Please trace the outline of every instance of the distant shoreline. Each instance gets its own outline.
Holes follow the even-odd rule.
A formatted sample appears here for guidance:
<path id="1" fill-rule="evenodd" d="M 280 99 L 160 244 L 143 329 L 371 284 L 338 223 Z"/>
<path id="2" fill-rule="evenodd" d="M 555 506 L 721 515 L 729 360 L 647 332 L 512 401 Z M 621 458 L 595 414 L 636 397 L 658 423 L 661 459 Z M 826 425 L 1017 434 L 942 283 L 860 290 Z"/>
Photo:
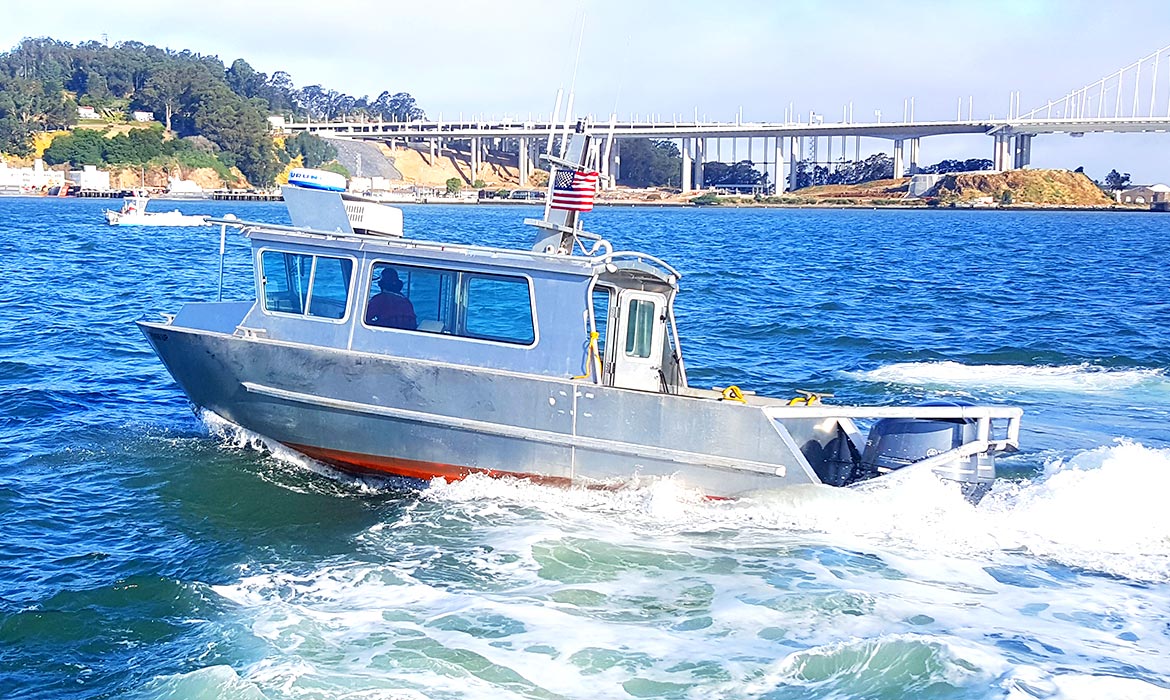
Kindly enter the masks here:
<path id="1" fill-rule="evenodd" d="M 1022 212 L 1098 212 L 1121 213 L 1165 213 L 1146 208 L 1057 205 L 974 207 L 934 206 L 919 204 L 904 205 L 816 204 L 747 203 L 703 205 L 685 201 L 664 200 L 660 201 L 620 200 L 620 201 L 595 201 L 595 208 L 689 208 L 711 210 L 742 209 L 856 210 L 874 211 L 883 210 L 912 211 Z M 543 206 L 540 202 L 509 200 L 461 200 L 434 198 L 410 202 L 383 202 L 386 206 L 415 205 L 486 206 Z M 28 199 L 62 201 L 105 201 L 117 198 L 63 197 L 35 194 L 0 192 L 0 201 L 7 199 Z M 259 201 L 278 202 L 283 200 L 228 200 L 204 198 L 156 196 L 151 198 L 173 202 L 210 202 L 255 203 Z"/>

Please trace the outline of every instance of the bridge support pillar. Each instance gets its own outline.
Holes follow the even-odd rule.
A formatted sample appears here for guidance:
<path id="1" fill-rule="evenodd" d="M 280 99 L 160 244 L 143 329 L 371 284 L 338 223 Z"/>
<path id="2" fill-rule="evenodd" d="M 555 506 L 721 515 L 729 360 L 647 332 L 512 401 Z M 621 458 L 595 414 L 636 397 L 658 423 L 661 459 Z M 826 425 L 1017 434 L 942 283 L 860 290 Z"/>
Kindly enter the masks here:
<path id="1" fill-rule="evenodd" d="M 904 177 L 903 149 L 904 143 L 902 139 L 894 139 L 893 162 L 893 178 L 899 178 Z"/>
<path id="2" fill-rule="evenodd" d="M 916 137 L 910 140 L 909 173 L 912 176 L 918 174 L 919 170 L 919 149 L 920 139 Z"/>
<path id="3" fill-rule="evenodd" d="M 688 193 L 692 191 L 691 183 L 692 169 L 691 153 L 692 143 L 692 139 L 684 137 L 681 141 L 681 155 L 682 159 L 681 176 L 681 189 L 683 193 Z"/>
<path id="4" fill-rule="evenodd" d="M 694 180 L 696 190 L 702 190 L 704 187 L 704 168 L 706 145 L 706 139 L 699 137 L 694 138 L 695 148 L 695 154 L 694 165 L 695 169 Z"/>
<path id="5" fill-rule="evenodd" d="M 480 162 L 480 151 L 481 145 L 479 137 L 472 137 L 470 141 L 470 169 L 469 184 L 473 184 L 477 178 Z"/>
<path id="6" fill-rule="evenodd" d="M 775 174 L 772 182 L 774 193 L 778 194 L 783 191 L 785 184 L 783 137 L 774 137 L 775 166 L 774 170 Z"/>
<path id="7" fill-rule="evenodd" d="M 614 141 L 611 155 L 613 160 L 611 174 L 615 187 L 618 180 L 621 176 L 621 166 L 620 145 L 621 141 L 619 139 L 615 139 Z"/>
<path id="8" fill-rule="evenodd" d="M 1003 133 L 995 133 L 994 140 L 993 164 L 994 170 L 1003 171 L 1007 171 L 1013 169 L 1015 164 L 1012 157 L 1013 145 L 1013 136 Z"/>
<path id="9" fill-rule="evenodd" d="M 1028 134 L 1022 134 L 1015 137 L 1015 150 L 1014 167 L 1017 169 L 1026 169 L 1030 164 L 1030 158 L 1031 142 L 1034 135 Z"/>
<path id="10" fill-rule="evenodd" d="M 608 150 L 608 155 L 603 155 L 601 165 L 601 185 L 603 189 L 612 190 L 616 185 L 618 174 L 618 166 L 620 159 L 618 152 L 618 141 L 616 137 L 610 136 L 602 152 L 604 154 Z"/>
<path id="11" fill-rule="evenodd" d="M 518 175 L 520 187 L 527 187 L 529 178 L 529 165 L 528 152 L 529 140 L 523 136 L 518 139 Z"/>
<path id="12" fill-rule="evenodd" d="M 799 187 L 798 170 L 798 148 L 799 140 L 797 136 L 792 136 L 787 138 L 789 139 L 789 156 L 788 191 L 795 191 Z"/>

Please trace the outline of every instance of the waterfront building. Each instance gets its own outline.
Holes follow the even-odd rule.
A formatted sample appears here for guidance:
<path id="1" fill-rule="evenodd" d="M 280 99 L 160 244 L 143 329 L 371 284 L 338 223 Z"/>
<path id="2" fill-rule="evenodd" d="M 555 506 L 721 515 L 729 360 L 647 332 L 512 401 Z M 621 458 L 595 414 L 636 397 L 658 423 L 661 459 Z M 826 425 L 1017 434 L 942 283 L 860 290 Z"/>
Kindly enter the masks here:
<path id="1" fill-rule="evenodd" d="M 85 165 L 82 170 L 74 171 L 70 171 L 65 174 L 66 178 L 79 189 L 87 190 L 106 191 L 110 190 L 110 173 L 105 171 L 98 170 L 96 166 L 92 165 Z"/>
<path id="2" fill-rule="evenodd" d="M 0 191 L 15 192 L 27 192 L 43 190 L 55 185 L 59 185 L 64 181 L 63 173 L 53 171 L 46 168 L 42 159 L 36 159 L 32 167 L 15 168 L 9 167 L 4 160 L 0 158 Z"/>
<path id="3" fill-rule="evenodd" d="M 1152 185 L 1141 185 L 1128 188 L 1117 193 L 1117 202 L 1125 204 L 1151 204 L 1157 202 L 1165 202 L 1170 201 L 1170 186 L 1163 184 L 1156 184 Z"/>

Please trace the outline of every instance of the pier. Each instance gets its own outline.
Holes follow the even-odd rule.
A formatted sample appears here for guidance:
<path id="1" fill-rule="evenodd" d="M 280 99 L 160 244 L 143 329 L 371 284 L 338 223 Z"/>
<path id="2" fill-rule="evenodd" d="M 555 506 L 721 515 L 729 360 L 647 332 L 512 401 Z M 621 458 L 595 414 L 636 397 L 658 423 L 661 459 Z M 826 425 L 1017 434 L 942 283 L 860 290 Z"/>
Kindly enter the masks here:
<path id="1" fill-rule="evenodd" d="M 212 191 L 207 193 L 207 198 L 219 201 L 257 201 L 261 202 L 282 201 L 283 198 L 279 191 L 273 192 L 263 192 L 241 191 L 223 190 L 221 191 Z"/>

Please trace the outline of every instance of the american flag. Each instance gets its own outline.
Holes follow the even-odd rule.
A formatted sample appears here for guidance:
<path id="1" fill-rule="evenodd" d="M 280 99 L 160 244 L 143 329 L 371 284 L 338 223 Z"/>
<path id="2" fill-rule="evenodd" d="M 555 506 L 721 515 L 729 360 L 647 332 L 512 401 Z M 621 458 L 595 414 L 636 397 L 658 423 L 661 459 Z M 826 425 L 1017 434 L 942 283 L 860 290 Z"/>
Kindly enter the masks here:
<path id="1" fill-rule="evenodd" d="M 599 172 L 591 170 L 578 170 L 558 169 L 555 177 L 552 195 L 551 208 L 556 209 L 575 211 L 592 211 L 595 192 L 597 188 Z"/>

